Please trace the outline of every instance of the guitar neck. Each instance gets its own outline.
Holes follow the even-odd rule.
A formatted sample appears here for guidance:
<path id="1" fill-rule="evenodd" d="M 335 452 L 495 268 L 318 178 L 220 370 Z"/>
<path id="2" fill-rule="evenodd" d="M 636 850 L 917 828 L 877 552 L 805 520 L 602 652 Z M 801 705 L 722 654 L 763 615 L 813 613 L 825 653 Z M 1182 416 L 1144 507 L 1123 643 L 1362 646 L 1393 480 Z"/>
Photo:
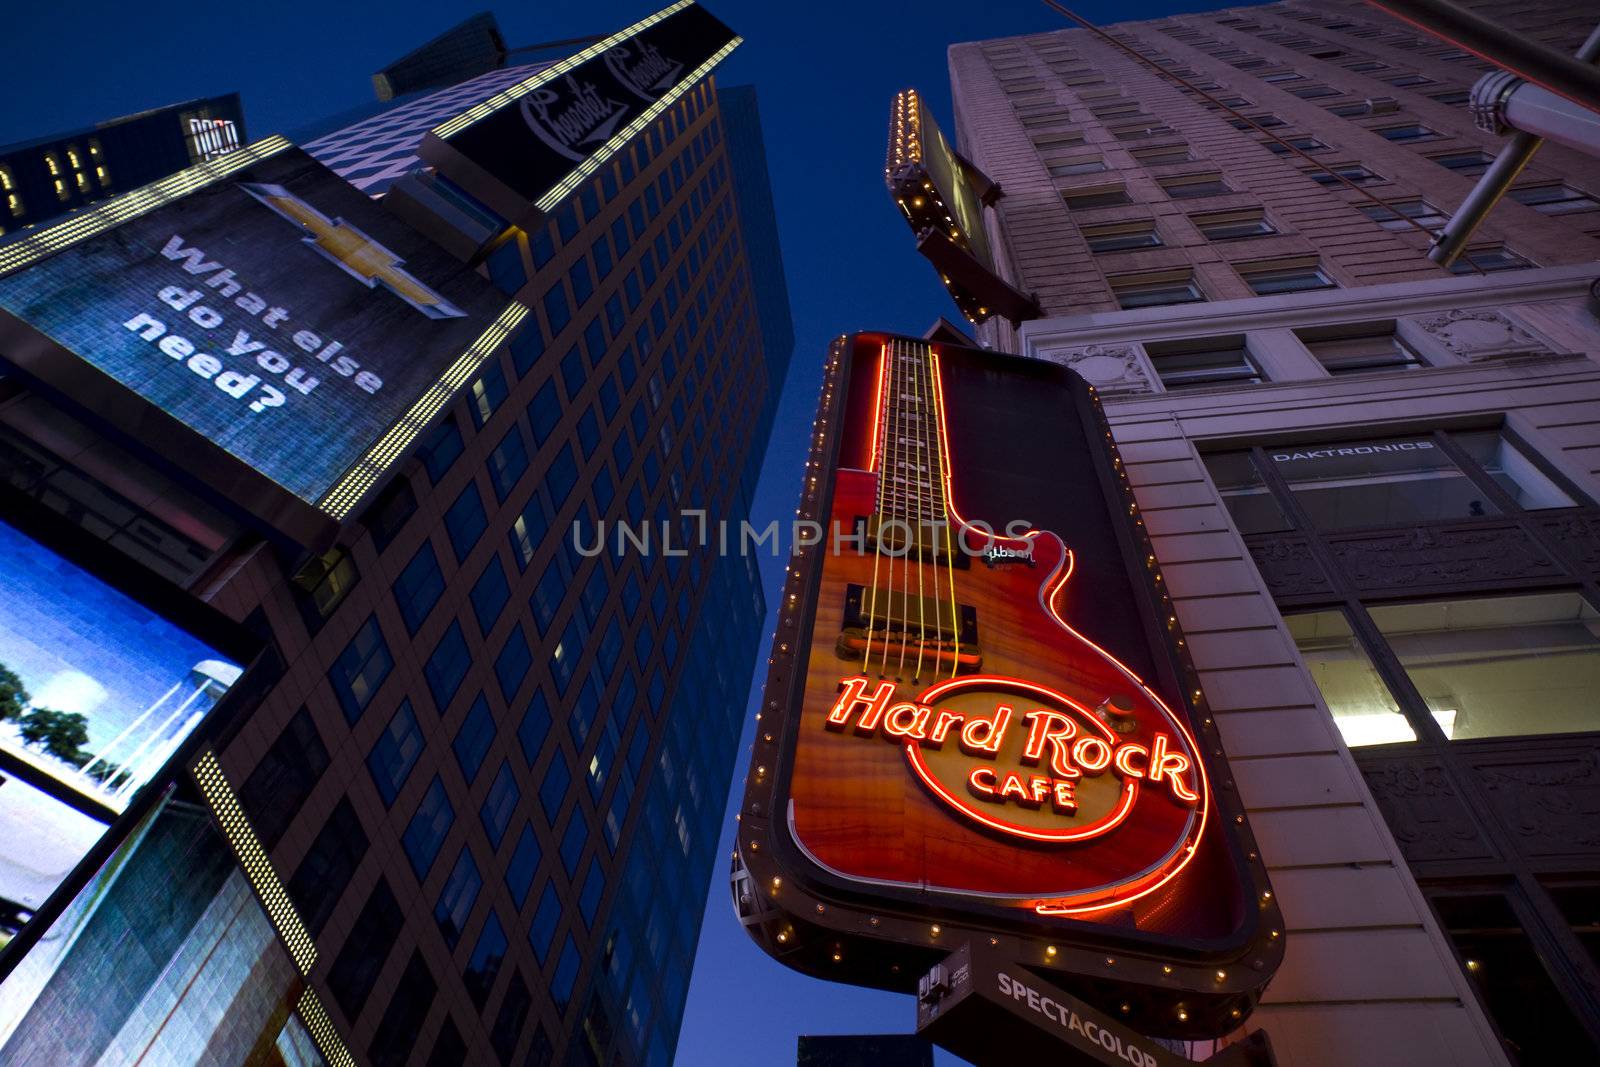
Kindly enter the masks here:
<path id="1" fill-rule="evenodd" d="M 950 521 L 946 491 L 948 464 L 943 437 L 941 404 L 932 350 L 926 343 L 893 339 L 885 345 L 878 415 L 875 470 L 879 474 L 878 513 L 883 521 L 900 520 L 914 529 Z"/>

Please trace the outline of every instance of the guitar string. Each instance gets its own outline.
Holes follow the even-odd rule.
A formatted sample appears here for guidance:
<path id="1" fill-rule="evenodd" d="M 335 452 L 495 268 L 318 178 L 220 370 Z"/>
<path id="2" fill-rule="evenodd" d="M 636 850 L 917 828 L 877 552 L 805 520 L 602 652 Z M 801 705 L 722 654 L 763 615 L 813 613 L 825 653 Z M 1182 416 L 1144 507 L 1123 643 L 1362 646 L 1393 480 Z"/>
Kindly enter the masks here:
<path id="1" fill-rule="evenodd" d="M 915 492 L 914 516 L 911 522 L 912 533 L 908 565 L 916 567 L 919 629 L 916 665 L 913 677 L 920 678 L 924 650 L 926 643 L 923 570 L 921 562 L 921 536 L 923 513 L 922 471 L 923 467 L 923 442 L 920 430 L 914 434 L 916 445 L 916 460 L 913 477 Z M 914 416 L 919 423 L 924 422 L 920 382 L 914 372 L 910 381 L 912 395 L 916 398 Z M 913 351 L 907 351 L 906 362 L 913 367 L 919 362 Z M 906 646 L 902 643 L 902 673 Z M 910 586 L 908 573 L 907 594 L 909 599 Z M 909 629 L 909 609 L 905 626 Z"/>
<path id="2" fill-rule="evenodd" d="M 888 378 L 890 392 L 889 399 L 891 416 L 888 442 L 894 449 L 893 459 L 886 458 L 885 483 L 885 507 L 880 509 L 876 550 L 882 555 L 885 551 L 885 528 L 887 513 L 894 507 L 894 472 L 900 464 L 899 435 L 903 427 L 903 418 L 899 401 L 899 384 L 896 374 L 895 363 L 898 358 L 897 342 L 891 342 Z M 886 607 L 883 630 L 884 640 L 879 674 L 887 676 L 890 636 L 894 620 L 895 568 L 896 556 L 890 553 L 886 564 L 887 574 Z"/>
<path id="3" fill-rule="evenodd" d="M 879 399 L 876 415 L 881 430 L 880 441 L 876 442 L 878 484 L 876 488 L 875 516 L 868 519 L 869 528 L 875 518 L 881 525 L 887 474 L 889 420 L 885 417 L 884 406 L 889 402 L 888 381 L 890 366 L 890 344 L 886 343 L 880 350 Z M 866 645 L 863 655 L 864 666 L 870 669 L 871 644 L 876 620 L 876 598 L 878 590 L 880 554 L 875 544 L 873 552 L 873 574 L 870 598 L 867 605 Z"/>
<path id="4" fill-rule="evenodd" d="M 929 514 L 925 517 L 933 534 L 932 555 L 932 575 L 933 603 L 935 616 L 934 645 L 936 649 L 934 675 L 938 674 L 938 657 L 946 653 L 946 644 L 943 637 L 942 598 L 940 584 L 940 554 L 935 523 L 941 524 L 946 520 L 942 496 L 932 472 L 941 465 L 940 450 L 936 435 L 930 432 L 933 398 L 931 377 L 928 373 L 927 358 L 931 351 L 931 346 L 921 345 L 918 351 L 917 367 L 920 380 L 920 390 L 924 398 L 921 416 L 923 421 L 921 437 L 925 443 L 927 456 L 924 464 L 929 475 L 927 481 L 930 500 Z"/>
<path id="5" fill-rule="evenodd" d="M 951 458 L 947 453 L 949 443 L 946 431 L 943 409 L 943 384 L 937 354 L 930 345 L 928 360 L 933 382 L 932 390 L 934 417 L 937 421 L 936 431 L 942 444 L 940 451 L 940 475 L 946 514 L 953 519 L 954 513 L 951 498 L 953 491 L 951 476 Z M 951 530 L 948 523 L 945 528 L 949 586 L 954 638 L 954 650 L 950 677 L 955 678 L 959 668 L 961 626 L 956 591 L 956 562 Z"/>

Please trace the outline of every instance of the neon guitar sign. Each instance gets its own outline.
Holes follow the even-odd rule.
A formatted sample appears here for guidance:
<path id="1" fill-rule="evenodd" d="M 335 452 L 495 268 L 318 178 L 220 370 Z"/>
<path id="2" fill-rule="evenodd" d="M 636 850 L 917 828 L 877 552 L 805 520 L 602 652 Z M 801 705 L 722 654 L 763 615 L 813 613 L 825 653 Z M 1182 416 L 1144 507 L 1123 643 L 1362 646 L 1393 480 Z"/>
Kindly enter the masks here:
<path id="1" fill-rule="evenodd" d="M 929 344 L 889 339 L 877 354 L 870 414 L 859 407 L 846 441 L 833 484 L 831 520 L 861 533 L 864 552 L 824 557 L 788 806 L 794 843 L 821 867 L 844 879 L 981 898 L 1041 915 L 1085 916 L 1129 905 L 1170 883 L 1191 863 L 1212 814 L 1209 785 L 1187 722 L 1138 674 L 1068 620 L 1076 554 L 1054 532 L 1034 528 L 1011 537 L 965 519 L 958 507 L 957 474 L 965 468 L 952 448 L 941 359 Z"/>

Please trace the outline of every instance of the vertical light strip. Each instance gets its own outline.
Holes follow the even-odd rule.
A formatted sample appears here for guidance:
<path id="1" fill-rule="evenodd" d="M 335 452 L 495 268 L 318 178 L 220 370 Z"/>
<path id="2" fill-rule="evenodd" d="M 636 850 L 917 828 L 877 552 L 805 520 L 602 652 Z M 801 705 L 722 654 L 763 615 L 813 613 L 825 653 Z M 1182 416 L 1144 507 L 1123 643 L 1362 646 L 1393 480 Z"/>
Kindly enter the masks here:
<path id="1" fill-rule="evenodd" d="M 225 776 L 213 750 L 207 749 L 200 757 L 193 770 L 194 777 L 215 818 L 232 846 L 252 886 L 302 975 L 309 975 L 316 961 L 316 946 L 300 918 Z"/>
<path id="2" fill-rule="evenodd" d="M 611 159 L 626 143 L 662 114 L 713 68 L 742 43 L 742 38 L 737 36 L 680 82 L 621 131 L 615 135 L 537 201 L 536 206 L 542 211 L 548 212 L 585 180 Z"/>
<path id="3" fill-rule="evenodd" d="M 541 86 L 690 5 L 694 0 L 678 0 L 673 4 L 618 32 L 556 63 L 542 69 L 527 79 L 505 89 L 434 128 L 431 133 L 442 139 L 446 139 Z"/>
<path id="4" fill-rule="evenodd" d="M 197 189 L 291 147 L 288 139 L 275 135 L 248 147 L 176 173 L 164 179 L 132 191 L 0 249 L 0 277 L 8 274 L 76 242 L 121 224 L 189 194 Z"/>
<path id="5" fill-rule="evenodd" d="M 356 1062 L 341 1038 L 322 1004 L 312 988 L 306 985 L 297 1004 L 296 1009 L 318 1049 L 330 1067 L 357 1067 Z"/>
<path id="6" fill-rule="evenodd" d="M 512 301 L 497 318 L 447 369 L 441 378 L 418 399 L 400 420 L 390 428 L 317 504 L 335 520 L 342 521 L 360 499 L 415 439 L 424 427 L 454 396 L 456 392 L 483 364 L 494 350 L 508 338 L 529 311 L 524 305 Z"/>

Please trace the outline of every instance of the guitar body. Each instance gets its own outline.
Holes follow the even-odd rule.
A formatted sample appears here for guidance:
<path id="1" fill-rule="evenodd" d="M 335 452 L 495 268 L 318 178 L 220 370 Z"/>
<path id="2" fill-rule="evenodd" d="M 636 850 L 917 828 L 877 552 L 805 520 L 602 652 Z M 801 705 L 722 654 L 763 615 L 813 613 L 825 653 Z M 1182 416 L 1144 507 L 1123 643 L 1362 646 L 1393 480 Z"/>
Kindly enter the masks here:
<path id="1" fill-rule="evenodd" d="M 1006 527 L 1012 516 L 962 514 L 963 459 L 946 430 L 965 420 L 959 398 L 945 398 L 934 354 L 926 368 L 907 365 L 903 384 L 885 351 L 870 421 L 860 413 L 846 424 L 840 456 L 866 458 L 872 469 L 844 467 L 833 472 L 828 517 L 840 550 L 823 552 L 786 814 L 792 839 L 809 860 L 837 879 L 1018 908 L 1040 915 L 1090 915 L 1116 907 L 1132 920 L 1131 903 L 1167 884 L 1192 861 L 1209 817 L 1206 776 L 1187 723 L 1156 689 L 1070 621 L 1078 554 L 1052 531 Z M 896 395 L 905 398 L 898 413 L 886 408 Z M 899 508 L 885 489 L 894 480 Z"/>

